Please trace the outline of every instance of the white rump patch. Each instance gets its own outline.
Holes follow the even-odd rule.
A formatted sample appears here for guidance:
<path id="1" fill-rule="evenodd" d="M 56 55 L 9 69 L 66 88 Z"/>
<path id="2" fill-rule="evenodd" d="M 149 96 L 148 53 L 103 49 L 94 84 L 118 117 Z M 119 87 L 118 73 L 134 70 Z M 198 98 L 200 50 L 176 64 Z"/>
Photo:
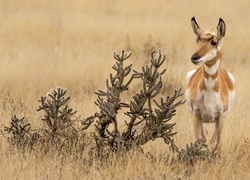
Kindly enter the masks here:
<path id="1" fill-rule="evenodd" d="M 227 111 L 225 113 L 226 117 L 228 114 L 231 110 L 233 103 L 233 101 L 235 97 L 235 90 L 231 91 L 229 91 L 229 107 Z M 235 84 L 235 80 L 232 74 L 230 73 L 228 73 L 229 76 L 233 84 Z"/>
<path id="2" fill-rule="evenodd" d="M 233 75 L 232 74 L 228 72 L 228 74 L 233 84 L 235 84 L 235 80 Z"/>
<path id="3" fill-rule="evenodd" d="M 186 100 L 186 104 L 189 111 L 192 113 L 192 110 L 190 102 L 190 90 L 187 88 L 185 95 Z M 188 86 L 189 83 L 191 78 L 196 71 L 197 70 L 192 70 L 188 72 L 186 76 L 186 82 Z"/>
<path id="4" fill-rule="evenodd" d="M 192 76 L 196 71 L 197 70 L 192 70 L 188 72 L 186 76 L 186 83 L 188 84 Z"/>

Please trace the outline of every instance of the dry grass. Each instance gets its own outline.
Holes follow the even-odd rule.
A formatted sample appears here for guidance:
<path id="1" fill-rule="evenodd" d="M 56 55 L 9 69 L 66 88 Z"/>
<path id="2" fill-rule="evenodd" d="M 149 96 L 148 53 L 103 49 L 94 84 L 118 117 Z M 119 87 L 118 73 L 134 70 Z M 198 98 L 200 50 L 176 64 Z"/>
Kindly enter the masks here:
<path id="1" fill-rule="evenodd" d="M 178 167 L 173 170 L 159 157 L 169 152 L 167 145 L 160 141 L 152 142 L 144 147 L 145 151 L 155 155 L 158 158 L 154 161 L 136 152 L 131 152 L 124 158 L 110 158 L 103 167 L 96 161 L 90 166 L 81 161 L 77 161 L 72 157 L 68 157 L 62 161 L 58 154 L 50 154 L 43 156 L 39 155 L 39 151 L 23 155 L 9 150 L 4 138 L 0 138 L 0 169 L 1 179 L 161 179 L 177 179 L 187 176 L 191 179 L 250 179 L 250 149 L 249 92 L 249 54 L 250 42 L 248 36 L 250 29 L 248 22 L 250 16 L 249 7 L 249 2 L 245 0 L 234 2 L 224 0 L 219 2 L 214 2 L 196 0 L 189 2 L 163 0 L 157 1 L 115 1 L 111 0 L 105 1 L 94 0 L 90 1 L 58 1 L 39 1 L 25 0 L 10 1 L 0 0 L 0 99 L 0 118 L 2 127 L 7 124 L 14 113 L 31 121 L 34 126 L 40 126 L 42 114 L 36 112 L 38 104 L 36 100 L 50 89 L 58 85 L 67 88 L 72 98 L 70 105 L 84 117 L 91 115 L 98 110 L 93 103 L 96 97 L 93 92 L 105 87 L 105 80 L 111 70 L 111 66 L 114 62 L 112 55 L 113 51 L 131 50 L 135 53 L 130 60 L 136 70 L 148 61 L 146 42 L 159 48 L 170 57 L 165 64 L 168 70 L 165 76 L 166 85 L 170 84 L 185 87 L 185 73 L 194 67 L 189 60 L 196 47 L 195 38 L 190 25 L 190 20 L 192 16 L 196 17 L 201 26 L 215 28 L 219 17 L 225 19 L 227 30 L 223 48 L 223 66 L 235 75 L 236 83 L 236 98 L 233 109 L 227 121 L 223 134 L 223 145 L 221 158 L 212 163 L 205 162 L 197 165 L 189 172 L 183 172 L 182 167 Z M 173 120 L 177 123 L 176 128 L 177 133 L 176 141 L 179 147 L 183 147 L 193 139 L 191 115 L 182 106 Z"/>

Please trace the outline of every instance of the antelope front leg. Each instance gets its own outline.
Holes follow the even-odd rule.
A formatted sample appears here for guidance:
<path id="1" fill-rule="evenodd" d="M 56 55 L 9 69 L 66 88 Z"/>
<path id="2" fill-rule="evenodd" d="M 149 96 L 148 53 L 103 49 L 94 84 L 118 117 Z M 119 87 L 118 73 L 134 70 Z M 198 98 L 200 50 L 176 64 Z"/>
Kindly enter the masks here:
<path id="1" fill-rule="evenodd" d="M 194 118 L 194 126 L 195 138 L 196 142 L 197 140 L 202 138 L 203 139 L 206 141 L 206 136 L 204 130 L 205 132 L 205 127 L 202 121 L 201 120 L 200 116 L 199 115 L 195 115 Z"/>
<path id="2" fill-rule="evenodd" d="M 220 149 L 221 143 L 221 139 L 222 131 L 224 123 L 224 119 L 225 119 L 223 115 L 219 117 L 218 117 L 215 122 L 215 129 L 214 133 L 212 137 L 212 142 L 215 148 L 216 145 L 218 145 Z"/>

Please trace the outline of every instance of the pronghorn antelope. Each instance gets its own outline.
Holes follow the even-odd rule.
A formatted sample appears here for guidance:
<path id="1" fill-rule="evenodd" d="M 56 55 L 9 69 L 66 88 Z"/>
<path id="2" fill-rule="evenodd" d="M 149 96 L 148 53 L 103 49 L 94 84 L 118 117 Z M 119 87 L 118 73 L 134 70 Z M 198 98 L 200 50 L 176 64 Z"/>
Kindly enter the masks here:
<path id="1" fill-rule="evenodd" d="M 225 22 L 220 18 L 217 27 L 217 32 L 208 32 L 200 28 L 194 17 L 191 20 L 191 24 L 194 32 L 197 36 L 198 49 L 194 53 L 191 58 L 191 62 L 196 65 L 201 65 L 198 69 L 188 72 L 186 78 L 187 83 L 186 98 L 187 103 L 189 111 L 191 112 L 194 118 L 194 124 L 195 136 L 196 140 L 202 138 L 206 139 L 207 131 L 204 123 L 215 123 L 215 130 L 211 140 L 211 142 L 214 146 L 219 145 L 220 147 L 222 128 L 227 116 L 231 109 L 233 100 L 235 95 L 234 82 L 235 81 L 233 75 L 229 73 L 224 69 L 220 66 L 221 56 L 221 48 L 226 30 Z"/>

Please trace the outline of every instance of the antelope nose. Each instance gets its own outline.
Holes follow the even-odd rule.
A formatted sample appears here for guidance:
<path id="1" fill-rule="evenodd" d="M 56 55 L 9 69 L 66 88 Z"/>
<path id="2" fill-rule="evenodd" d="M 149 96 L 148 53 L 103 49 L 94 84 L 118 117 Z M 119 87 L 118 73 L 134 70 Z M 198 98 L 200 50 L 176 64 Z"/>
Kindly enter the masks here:
<path id="1" fill-rule="evenodd" d="M 192 61 L 195 61 L 201 58 L 200 57 L 198 54 L 193 54 L 191 58 Z"/>

